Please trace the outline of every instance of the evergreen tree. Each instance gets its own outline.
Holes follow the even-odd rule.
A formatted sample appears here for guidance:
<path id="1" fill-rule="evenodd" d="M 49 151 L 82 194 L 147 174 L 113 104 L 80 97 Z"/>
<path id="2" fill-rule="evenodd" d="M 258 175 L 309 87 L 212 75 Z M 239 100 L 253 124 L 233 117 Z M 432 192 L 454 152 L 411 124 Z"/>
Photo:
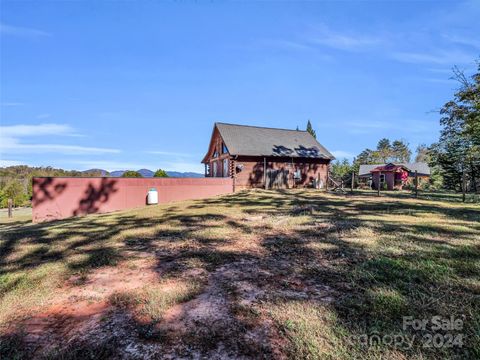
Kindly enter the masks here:
<path id="1" fill-rule="evenodd" d="M 122 175 L 122 177 L 126 177 L 141 178 L 143 177 L 139 172 L 130 170 L 126 170 Z"/>
<path id="2" fill-rule="evenodd" d="M 306 130 L 308 132 L 315 138 L 316 138 L 316 134 L 315 130 L 314 130 L 310 120 L 308 120 Z"/>
<path id="3" fill-rule="evenodd" d="M 425 144 L 420 144 L 419 146 L 418 144 L 416 151 L 415 162 L 420 162 L 429 163 L 431 158 L 430 157 L 429 151 L 430 151 L 429 147 Z"/>
<path id="4" fill-rule="evenodd" d="M 378 143 L 377 145 L 377 149 L 378 155 L 382 162 L 387 163 L 391 159 L 392 151 L 392 147 L 390 143 L 390 140 L 386 138 L 382 138 Z"/>
<path id="5" fill-rule="evenodd" d="M 473 191 L 480 191 L 480 61 L 476 73 L 469 79 L 455 67 L 454 72 L 454 78 L 459 81 L 460 87 L 454 95 L 454 99 L 446 103 L 440 111 L 441 136 L 438 142 L 432 146 L 432 161 L 440 166 L 445 186 L 450 189 L 461 190 L 464 172 L 468 188 Z"/>
<path id="6" fill-rule="evenodd" d="M 158 169 L 154 174 L 153 177 L 169 177 L 169 176 L 166 171 L 162 169 Z"/>
<path id="7" fill-rule="evenodd" d="M 349 162 L 345 157 L 342 161 L 338 160 L 332 163 L 331 168 L 330 170 L 333 177 L 333 178 L 347 180 L 351 175 L 352 171 L 352 167 Z"/>
<path id="8" fill-rule="evenodd" d="M 409 163 L 411 158 L 411 151 L 408 146 L 408 143 L 405 142 L 401 140 L 396 140 L 392 142 L 391 151 L 391 157 L 390 162 Z"/>

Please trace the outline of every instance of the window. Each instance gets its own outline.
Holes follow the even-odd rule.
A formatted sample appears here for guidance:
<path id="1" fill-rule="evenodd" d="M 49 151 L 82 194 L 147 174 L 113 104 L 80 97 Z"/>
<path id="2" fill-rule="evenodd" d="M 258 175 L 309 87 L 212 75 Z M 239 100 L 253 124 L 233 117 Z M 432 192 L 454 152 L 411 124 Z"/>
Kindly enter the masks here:
<path id="1" fill-rule="evenodd" d="M 217 158 L 218 156 L 218 152 L 215 150 L 213 154 L 213 158 Z"/>
<path id="2" fill-rule="evenodd" d="M 228 159 L 224 159 L 223 162 L 223 175 L 224 177 L 228 177 L 229 175 L 229 168 Z"/>
<path id="3" fill-rule="evenodd" d="M 380 183 L 384 183 L 385 181 L 385 174 L 380 174 Z"/>
<path id="4" fill-rule="evenodd" d="M 228 150 L 225 144 L 223 142 L 222 145 L 222 154 L 224 154 L 228 153 Z"/>
<path id="5" fill-rule="evenodd" d="M 216 177 L 217 175 L 217 162 L 215 162 L 217 161 L 213 162 L 213 177 Z"/>

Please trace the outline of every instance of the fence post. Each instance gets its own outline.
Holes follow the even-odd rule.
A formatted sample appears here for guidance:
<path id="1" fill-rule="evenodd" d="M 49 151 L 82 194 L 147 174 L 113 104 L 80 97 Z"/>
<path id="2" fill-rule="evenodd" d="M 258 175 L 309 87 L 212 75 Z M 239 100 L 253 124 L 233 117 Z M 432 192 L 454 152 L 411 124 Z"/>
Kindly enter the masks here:
<path id="1" fill-rule="evenodd" d="M 353 172 L 352 171 L 351 186 L 351 192 L 353 195 L 354 183 L 355 173 Z"/>
<path id="2" fill-rule="evenodd" d="M 379 183 L 381 183 L 380 178 L 381 180 L 381 172 L 378 173 L 377 188 L 377 196 L 380 196 L 380 188 L 381 184 Z"/>
<path id="3" fill-rule="evenodd" d="M 418 172 L 419 171 L 415 170 L 415 197 L 418 198 Z"/>
<path id="4" fill-rule="evenodd" d="M 13 216 L 12 206 L 13 204 L 13 200 L 9 198 L 7 201 L 8 207 L 8 218 L 12 218 Z"/>

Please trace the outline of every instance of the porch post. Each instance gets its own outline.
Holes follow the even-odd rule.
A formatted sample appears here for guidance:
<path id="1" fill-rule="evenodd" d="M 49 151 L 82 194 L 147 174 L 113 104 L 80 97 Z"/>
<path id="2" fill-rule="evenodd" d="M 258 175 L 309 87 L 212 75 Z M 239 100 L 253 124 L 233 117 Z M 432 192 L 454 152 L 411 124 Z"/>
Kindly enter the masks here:
<path id="1" fill-rule="evenodd" d="M 377 196 L 380 196 L 380 186 L 381 180 L 380 182 L 381 176 L 382 173 L 380 172 L 378 173 L 377 188 Z"/>
<path id="2" fill-rule="evenodd" d="M 292 170 L 292 189 L 295 188 L 295 170 L 293 157 L 291 158 Z"/>
<path id="3" fill-rule="evenodd" d="M 417 199 L 418 195 L 418 172 L 419 171 L 415 170 L 415 196 Z"/>
<path id="4" fill-rule="evenodd" d="M 356 173 L 352 172 L 351 185 L 351 192 L 353 195 L 354 182 L 355 174 Z"/>
<path id="5" fill-rule="evenodd" d="M 267 180 L 266 173 L 266 157 L 264 157 L 264 170 L 263 177 L 264 185 L 264 189 L 267 189 L 267 183 L 266 178 Z"/>
<path id="6" fill-rule="evenodd" d="M 232 173 L 233 177 L 233 192 L 235 192 L 236 188 L 235 190 L 236 184 L 236 163 L 234 159 L 231 159 L 232 165 L 230 165 L 234 168 L 232 169 L 233 175 Z"/>

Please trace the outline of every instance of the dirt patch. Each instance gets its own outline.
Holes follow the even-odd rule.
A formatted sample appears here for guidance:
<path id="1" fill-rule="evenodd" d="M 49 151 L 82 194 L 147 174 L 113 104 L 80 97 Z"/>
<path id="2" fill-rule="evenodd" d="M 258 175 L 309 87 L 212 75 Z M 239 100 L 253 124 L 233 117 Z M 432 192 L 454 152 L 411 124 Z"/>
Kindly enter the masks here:
<path id="1" fill-rule="evenodd" d="M 58 289 L 53 303 L 38 309 L 30 315 L 24 315 L 8 325 L 3 334 L 24 334 L 23 339 L 25 345 L 28 349 L 28 353 L 33 355 L 43 355 L 58 350 L 60 343 L 62 348 L 66 348 L 85 334 L 95 333 L 95 328 L 103 328 L 106 322 L 117 321 L 113 318 L 115 313 L 109 301 L 109 297 L 116 292 L 132 291 L 136 289 L 158 281 L 158 275 L 154 268 L 152 260 L 141 259 L 114 267 L 107 267 L 98 269 L 88 274 L 82 274 L 73 276 L 66 281 L 64 287 Z"/>
<path id="2" fill-rule="evenodd" d="M 243 259 L 220 267 L 210 274 L 205 291 L 191 301 L 177 305 L 167 311 L 162 322 L 157 325 L 157 331 L 169 346 L 169 351 L 165 356 L 175 358 L 184 356 L 195 358 L 254 358 L 261 354 L 266 357 L 281 358 L 279 342 L 275 327 L 271 321 L 260 313 L 261 306 L 257 306 L 263 301 L 272 297 L 288 297 L 282 287 L 278 288 L 274 281 L 275 274 L 263 268 L 260 261 Z M 291 290 L 288 296 L 312 298 L 328 302 L 332 291 L 326 287 L 320 288 L 313 285 L 309 286 L 302 283 L 299 290 Z"/>

